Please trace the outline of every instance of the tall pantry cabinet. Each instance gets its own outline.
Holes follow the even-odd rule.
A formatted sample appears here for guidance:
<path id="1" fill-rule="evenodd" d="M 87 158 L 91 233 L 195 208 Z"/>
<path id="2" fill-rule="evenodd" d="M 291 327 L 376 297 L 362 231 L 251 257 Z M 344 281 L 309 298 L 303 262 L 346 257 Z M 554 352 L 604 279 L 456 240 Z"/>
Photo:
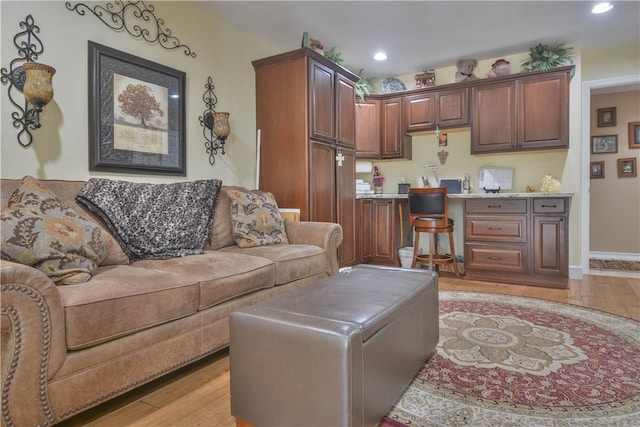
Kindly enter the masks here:
<path id="1" fill-rule="evenodd" d="M 353 265 L 357 263 L 357 245 L 355 217 L 355 84 L 357 76 L 310 49 L 303 48 L 259 60 L 253 61 L 256 78 L 256 125 L 260 135 L 259 185 L 261 190 L 272 192 L 275 196 L 279 206 L 283 208 L 300 208 L 302 221 L 338 222 L 343 227 L 343 240 L 338 251 L 339 266 Z"/>

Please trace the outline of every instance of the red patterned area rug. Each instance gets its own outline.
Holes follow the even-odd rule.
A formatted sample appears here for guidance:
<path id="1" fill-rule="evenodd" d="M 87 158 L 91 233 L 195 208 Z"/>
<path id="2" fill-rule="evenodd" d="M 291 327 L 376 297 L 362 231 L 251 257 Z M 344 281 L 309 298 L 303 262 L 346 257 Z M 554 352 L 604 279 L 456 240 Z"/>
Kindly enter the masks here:
<path id="1" fill-rule="evenodd" d="M 640 426 L 640 322 L 590 309 L 537 299 L 471 292 L 440 291 L 440 339 L 436 353 L 421 370 L 387 416 L 381 422 L 380 427 L 428 426 Z"/>

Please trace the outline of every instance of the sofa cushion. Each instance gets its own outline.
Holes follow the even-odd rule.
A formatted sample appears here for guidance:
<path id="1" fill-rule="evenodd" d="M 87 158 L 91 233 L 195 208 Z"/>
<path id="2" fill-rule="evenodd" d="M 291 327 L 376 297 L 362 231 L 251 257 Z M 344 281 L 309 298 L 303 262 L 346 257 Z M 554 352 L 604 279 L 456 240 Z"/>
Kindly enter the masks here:
<path id="1" fill-rule="evenodd" d="M 132 259 L 161 259 L 202 253 L 205 242 L 209 236 L 215 205 L 215 201 L 222 182 L 216 179 L 164 184 L 151 184 L 91 178 L 76 197 L 78 201 L 104 220 L 127 254 Z"/>
<path id="2" fill-rule="evenodd" d="M 82 181 L 52 180 L 39 180 L 45 185 L 61 200 L 68 206 L 79 214 L 96 222 L 103 231 L 106 241 L 107 255 L 99 265 L 109 265 L 128 264 L 129 260 L 119 244 L 107 229 L 101 219 L 96 217 L 88 210 L 77 204 L 75 197 L 86 182 Z M 17 187 L 21 184 L 21 180 L 17 179 L 1 179 L 0 194 L 0 206 L 4 208 L 8 206 L 10 196 Z"/>
<path id="3" fill-rule="evenodd" d="M 40 181 L 27 175 L 23 180 L 21 185 L 12 193 L 7 208 L 1 212 L 2 234 L 2 259 L 8 260 L 35 267 L 47 275 L 57 284 L 74 284 L 86 282 L 96 270 L 99 263 L 105 258 L 107 251 L 104 234 L 97 224 L 85 218 L 70 208 Z"/>
<path id="4" fill-rule="evenodd" d="M 275 283 L 276 273 L 275 265 L 271 260 L 247 255 L 243 253 L 225 253 L 217 251 L 207 251 L 203 254 L 165 260 L 144 260 L 135 262 L 133 266 L 177 273 L 199 282 L 200 296 L 199 309 L 202 310 L 242 295 L 248 294 L 261 289 L 273 287 Z"/>
<path id="5" fill-rule="evenodd" d="M 277 204 L 273 194 L 266 192 L 259 192 L 242 190 L 228 191 L 231 202 L 231 215 L 234 237 L 237 245 L 243 248 L 288 243 L 283 220 L 278 210 Z"/>
<path id="6" fill-rule="evenodd" d="M 91 280 L 81 286 L 64 286 L 59 289 L 64 308 L 67 345 L 69 350 L 78 350 L 134 333 L 163 323 L 190 315 L 197 311 L 199 298 L 198 281 L 183 274 L 124 265 L 99 267 L 98 272 Z"/>
<path id="7" fill-rule="evenodd" d="M 228 195 L 228 191 L 243 188 L 232 186 L 222 186 L 217 198 L 213 222 L 208 242 L 205 246 L 205 249 L 217 250 L 218 249 L 229 246 L 236 245 L 233 235 L 233 227 L 231 219 L 230 203 L 230 199 Z"/>
<path id="8" fill-rule="evenodd" d="M 240 253 L 251 256 L 269 259 L 275 263 L 275 269 L 276 273 L 275 282 L 276 285 L 282 285 L 296 280 L 305 278 L 320 274 L 325 272 L 327 268 L 326 263 L 326 255 L 323 249 L 315 245 L 297 244 L 283 244 L 246 248 L 241 248 L 237 246 L 231 246 L 219 250 L 219 252 L 232 253 Z"/>

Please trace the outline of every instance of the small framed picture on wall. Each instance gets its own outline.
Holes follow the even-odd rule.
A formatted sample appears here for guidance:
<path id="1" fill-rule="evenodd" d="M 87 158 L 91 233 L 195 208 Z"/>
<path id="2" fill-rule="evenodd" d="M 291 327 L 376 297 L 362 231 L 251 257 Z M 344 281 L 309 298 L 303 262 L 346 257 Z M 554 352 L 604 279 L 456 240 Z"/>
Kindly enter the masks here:
<path id="1" fill-rule="evenodd" d="M 637 177 L 637 169 L 636 158 L 622 158 L 617 160 L 618 174 L 618 178 L 629 177 Z"/>
<path id="2" fill-rule="evenodd" d="M 616 153 L 618 152 L 618 146 L 617 135 L 605 135 L 601 136 L 592 136 L 591 153 L 593 154 Z"/>
<path id="3" fill-rule="evenodd" d="M 629 122 L 628 127 L 629 148 L 632 149 L 636 148 L 640 148 L 640 122 Z"/>
<path id="4" fill-rule="evenodd" d="M 605 177 L 605 169 L 604 161 L 595 161 L 590 163 L 590 178 L 594 179 L 603 178 Z"/>
<path id="5" fill-rule="evenodd" d="M 607 108 L 602 108 L 597 110 L 597 115 L 598 127 L 605 127 L 616 126 L 617 122 L 616 117 L 616 107 L 611 107 Z"/>

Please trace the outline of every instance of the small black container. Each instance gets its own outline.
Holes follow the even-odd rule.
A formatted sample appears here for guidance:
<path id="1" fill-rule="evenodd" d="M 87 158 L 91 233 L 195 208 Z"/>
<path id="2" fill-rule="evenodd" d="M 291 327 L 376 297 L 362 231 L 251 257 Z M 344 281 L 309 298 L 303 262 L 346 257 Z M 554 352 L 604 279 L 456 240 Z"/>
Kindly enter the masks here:
<path id="1" fill-rule="evenodd" d="M 408 191 L 411 185 L 410 183 L 399 183 L 398 186 L 398 194 L 408 194 Z"/>

